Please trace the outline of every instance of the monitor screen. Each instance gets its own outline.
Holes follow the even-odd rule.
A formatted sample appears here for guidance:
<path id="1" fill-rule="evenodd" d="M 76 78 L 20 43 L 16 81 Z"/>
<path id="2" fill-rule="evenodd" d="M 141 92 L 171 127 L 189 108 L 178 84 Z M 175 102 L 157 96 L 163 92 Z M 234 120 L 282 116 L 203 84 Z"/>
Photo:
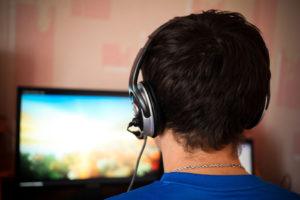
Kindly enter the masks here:
<path id="1" fill-rule="evenodd" d="M 55 89 L 27 88 L 19 88 L 18 95 L 18 141 L 17 172 L 22 186 L 41 186 L 47 183 L 59 183 L 59 181 L 88 180 L 96 180 L 129 179 L 132 175 L 137 157 L 143 142 L 130 133 L 126 131 L 127 126 L 133 116 L 132 105 L 126 92 L 103 92 Z M 153 140 L 149 140 L 139 166 L 138 175 L 142 179 L 155 179 L 159 177 L 161 169 L 161 158 L 160 153 Z"/>
<path id="2" fill-rule="evenodd" d="M 253 144 L 251 140 L 248 140 L 240 145 L 239 152 L 239 158 L 241 162 L 242 165 L 248 173 L 253 174 L 254 174 L 253 159 Z"/>

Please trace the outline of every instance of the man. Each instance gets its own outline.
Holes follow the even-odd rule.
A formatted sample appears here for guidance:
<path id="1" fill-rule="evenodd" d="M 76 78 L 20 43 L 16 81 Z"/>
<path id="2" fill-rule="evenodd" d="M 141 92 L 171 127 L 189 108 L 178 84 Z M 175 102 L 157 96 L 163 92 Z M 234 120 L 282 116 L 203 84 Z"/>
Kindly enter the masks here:
<path id="1" fill-rule="evenodd" d="M 200 199 L 300 199 L 297 195 L 266 182 L 253 175 L 249 175 L 241 165 L 238 156 L 238 146 L 243 137 L 243 130 L 253 128 L 259 121 L 269 102 L 270 78 L 269 54 L 264 42 L 257 28 L 245 20 L 243 16 L 237 13 L 225 12 L 211 10 L 206 12 L 175 18 L 164 25 L 152 35 L 143 59 L 142 68 L 143 79 L 150 84 L 159 108 L 160 127 L 155 140 L 162 152 L 165 173 L 161 179 L 149 185 L 112 198 L 116 200 L 121 199 Z"/>

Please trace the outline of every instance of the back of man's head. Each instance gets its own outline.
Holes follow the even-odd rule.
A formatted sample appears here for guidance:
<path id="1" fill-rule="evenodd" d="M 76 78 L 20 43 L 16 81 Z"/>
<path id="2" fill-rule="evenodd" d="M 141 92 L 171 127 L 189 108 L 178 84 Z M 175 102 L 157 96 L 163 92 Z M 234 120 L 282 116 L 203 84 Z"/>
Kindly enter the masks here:
<path id="1" fill-rule="evenodd" d="M 173 130 L 175 138 L 188 150 L 200 148 L 206 151 L 213 150 L 218 150 L 230 143 L 237 144 L 240 140 L 244 129 L 249 128 L 255 119 L 260 116 L 265 104 L 266 96 L 269 90 L 270 75 L 268 50 L 257 28 L 245 20 L 243 16 L 237 13 L 221 12 L 211 10 L 200 14 L 193 14 L 188 16 L 175 18 L 154 37 L 148 50 L 142 68 L 143 78 L 151 84 L 159 104 L 163 127 Z"/>

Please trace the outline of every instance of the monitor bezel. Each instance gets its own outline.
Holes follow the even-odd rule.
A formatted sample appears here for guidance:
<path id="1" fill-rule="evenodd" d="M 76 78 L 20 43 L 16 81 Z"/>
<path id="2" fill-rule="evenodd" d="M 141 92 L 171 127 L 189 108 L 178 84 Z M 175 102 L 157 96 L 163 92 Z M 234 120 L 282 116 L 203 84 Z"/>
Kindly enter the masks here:
<path id="1" fill-rule="evenodd" d="M 129 96 L 127 91 L 102 90 L 82 89 L 58 88 L 42 87 L 18 86 L 17 89 L 17 98 L 16 121 L 16 143 L 15 170 L 16 178 L 17 182 L 20 187 L 40 187 L 51 186 L 74 185 L 91 185 L 100 184 L 124 184 L 129 183 L 132 177 L 116 178 L 102 178 L 104 177 L 85 179 L 79 179 L 71 180 L 67 179 L 55 180 L 41 180 L 43 181 L 35 180 L 29 181 L 23 180 L 21 176 L 20 157 L 20 124 L 21 104 L 21 100 L 22 94 L 27 93 L 31 93 L 52 94 L 75 95 L 80 95 L 93 96 L 91 95 L 102 96 L 106 95 L 109 96 L 114 96 L 127 97 Z M 162 155 L 160 155 L 160 164 L 158 172 L 152 177 L 137 177 L 135 181 L 141 183 L 146 182 L 151 182 L 159 179 L 163 175 L 163 170 Z"/>
<path id="2" fill-rule="evenodd" d="M 254 175 L 255 175 L 255 167 L 254 152 L 254 143 L 252 139 L 250 138 L 248 138 L 244 140 L 241 144 L 242 146 L 242 144 L 246 144 L 250 145 L 250 149 L 252 150 L 250 152 L 251 156 L 250 154 L 251 162 L 251 174 Z"/>

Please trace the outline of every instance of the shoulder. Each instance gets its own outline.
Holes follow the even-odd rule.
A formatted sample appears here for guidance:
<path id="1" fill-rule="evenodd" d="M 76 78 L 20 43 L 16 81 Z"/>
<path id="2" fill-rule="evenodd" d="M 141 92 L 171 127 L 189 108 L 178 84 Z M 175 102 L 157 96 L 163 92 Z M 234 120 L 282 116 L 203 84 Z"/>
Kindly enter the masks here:
<path id="1" fill-rule="evenodd" d="M 162 190 L 158 190 L 164 185 L 161 182 L 157 181 L 153 183 L 136 189 L 129 192 L 120 194 L 107 199 L 108 200 L 124 200 L 131 199 L 129 200 L 140 199 L 148 199 L 146 200 L 157 199 L 158 194 Z"/>
<path id="2" fill-rule="evenodd" d="M 273 199 L 277 199 L 294 200 L 300 200 L 300 195 L 293 192 L 289 191 L 271 183 L 264 181 L 264 187 L 257 188 L 257 192 L 259 192 L 266 195 L 264 196 L 267 197 L 267 196 Z"/>
<path id="3" fill-rule="evenodd" d="M 215 179 L 219 177 L 204 176 L 206 179 L 196 180 L 200 183 L 196 184 L 191 184 L 189 181 L 187 176 L 193 176 L 193 183 L 196 176 L 187 174 L 185 177 L 186 178 L 184 181 L 176 180 L 171 181 L 169 180 L 165 180 L 157 181 L 151 184 L 131 191 L 132 192 L 124 193 L 110 198 L 107 200 L 124 200 L 131 199 L 129 200 L 145 199 L 150 200 L 165 199 L 199 199 L 201 196 L 203 199 L 231 199 L 233 196 L 237 199 L 241 199 L 246 200 L 250 199 L 263 200 L 269 199 L 276 200 L 282 199 L 289 200 L 300 200 L 300 198 L 297 194 L 281 188 L 277 186 L 267 182 L 259 178 L 254 176 L 244 177 L 239 178 L 244 181 L 242 182 L 233 183 L 229 182 L 223 182 L 225 177 L 220 177 L 222 179 Z M 214 180 L 209 185 L 209 177 Z M 229 198 L 228 194 L 230 194 L 230 198 Z M 232 180 L 236 180 L 235 178 Z M 242 184 L 242 186 L 238 185 Z"/>

